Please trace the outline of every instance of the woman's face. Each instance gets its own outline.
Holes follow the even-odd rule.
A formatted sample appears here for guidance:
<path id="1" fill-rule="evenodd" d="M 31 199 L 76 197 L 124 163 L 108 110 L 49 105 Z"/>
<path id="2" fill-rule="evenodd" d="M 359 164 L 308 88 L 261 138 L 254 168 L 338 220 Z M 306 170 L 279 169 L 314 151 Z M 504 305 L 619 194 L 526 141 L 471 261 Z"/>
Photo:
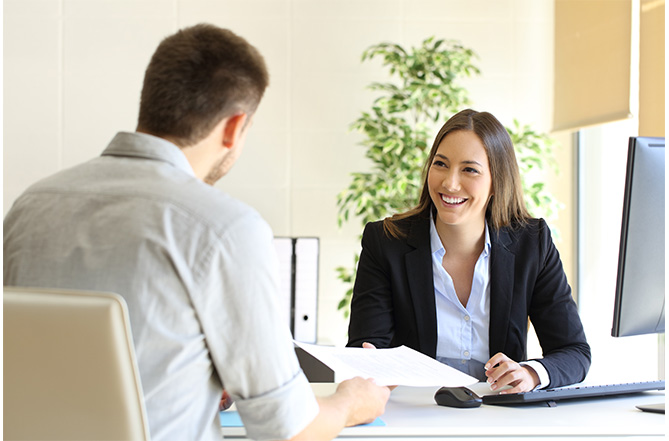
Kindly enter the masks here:
<path id="1" fill-rule="evenodd" d="M 489 163 L 485 148 L 482 142 L 474 132 L 465 130 L 460 130 L 450 133 L 443 138 L 432 161 L 428 174 L 428 182 L 429 192 L 438 214 L 437 224 L 483 226 L 487 204 L 492 194 L 492 180 Z"/>

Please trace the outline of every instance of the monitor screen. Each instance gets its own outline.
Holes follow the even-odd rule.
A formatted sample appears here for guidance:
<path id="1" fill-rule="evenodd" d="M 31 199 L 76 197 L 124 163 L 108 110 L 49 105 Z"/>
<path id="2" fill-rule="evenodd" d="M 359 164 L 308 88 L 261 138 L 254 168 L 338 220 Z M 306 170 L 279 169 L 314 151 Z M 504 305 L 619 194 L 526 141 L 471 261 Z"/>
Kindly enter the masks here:
<path id="1" fill-rule="evenodd" d="M 617 337 L 664 332 L 665 268 L 665 138 L 631 137 L 629 141 L 623 209 L 613 321 L 612 336 Z"/>

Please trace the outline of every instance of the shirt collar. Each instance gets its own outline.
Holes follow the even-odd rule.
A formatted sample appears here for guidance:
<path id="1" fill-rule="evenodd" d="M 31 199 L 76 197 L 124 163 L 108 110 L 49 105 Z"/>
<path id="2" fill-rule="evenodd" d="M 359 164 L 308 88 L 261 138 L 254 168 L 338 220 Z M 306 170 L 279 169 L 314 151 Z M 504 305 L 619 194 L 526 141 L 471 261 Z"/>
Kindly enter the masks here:
<path id="1" fill-rule="evenodd" d="M 436 226 L 432 214 L 430 214 L 430 235 L 431 251 L 433 255 L 438 253 L 438 256 L 443 258 L 445 251 L 443 245 L 436 229 Z M 487 221 L 485 223 L 485 243 L 483 253 L 484 256 L 488 256 L 490 252 L 491 246 L 491 242 L 489 229 Z"/>
<path id="2" fill-rule="evenodd" d="M 133 132 L 118 132 L 104 151 L 101 156 L 134 157 L 160 161 L 168 163 L 189 174 L 195 177 L 195 174 L 188 160 L 180 148 L 174 144 L 162 138 L 143 133 Z"/>

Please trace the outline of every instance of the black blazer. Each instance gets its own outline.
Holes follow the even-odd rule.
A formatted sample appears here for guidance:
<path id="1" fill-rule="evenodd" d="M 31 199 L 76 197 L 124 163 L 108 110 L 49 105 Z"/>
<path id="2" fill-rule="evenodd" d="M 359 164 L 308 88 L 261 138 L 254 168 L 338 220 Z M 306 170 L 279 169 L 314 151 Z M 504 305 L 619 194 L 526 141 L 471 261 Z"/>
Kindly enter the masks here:
<path id="1" fill-rule="evenodd" d="M 527 349 L 528 317 L 532 322 L 542 348 L 543 358 L 536 360 L 544 365 L 550 377 L 550 388 L 576 383 L 584 379 L 590 366 L 591 354 L 558 252 L 553 243 L 549 228 L 542 219 L 537 219 L 522 227 L 491 230 L 489 356 L 502 352 L 515 361 L 525 361 Z M 401 226 L 408 233 L 405 239 L 395 239 L 385 234 L 381 221 L 367 224 L 362 237 L 362 250 L 358 267 L 351 306 L 348 346 L 361 346 L 363 342 L 369 342 L 380 348 L 405 345 L 436 359 L 437 335 L 437 323 L 431 254 L 429 217 L 414 217 L 403 220 Z"/>

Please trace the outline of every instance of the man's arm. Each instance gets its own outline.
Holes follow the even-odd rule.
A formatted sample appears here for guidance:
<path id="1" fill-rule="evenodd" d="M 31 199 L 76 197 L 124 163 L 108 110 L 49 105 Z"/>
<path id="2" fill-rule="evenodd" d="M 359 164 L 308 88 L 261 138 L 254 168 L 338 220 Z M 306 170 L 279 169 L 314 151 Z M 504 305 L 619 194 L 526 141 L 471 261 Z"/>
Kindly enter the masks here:
<path id="1" fill-rule="evenodd" d="M 330 440 L 336 437 L 343 428 L 372 422 L 377 417 L 384 413 L 386 403 L 390 394 L 390 388 L 383 386 L 377 386 L 373 381 L 356 377 L 356 378 L 342 382 L 338 387 L 335 393 L 327 397 L 318 397 L 319 412 L 312 422 L 301 432 L 290 440 L 293 441 L 307 441 Z"/>
<path id="2" fill-rule="evenodd" d="M 279 302 L 278 287 L 278 263 L 272 244 L 272 234 L 268 225 L 255 212 L 246 215 L 209 242 L 219 245 L 210 253 L 199 252 L 209 257 L 209 266 L 206 270 L 207 286 L 198 291 L 204 294 L 195 299 L 207 339 L 210 354 L 225 390 L 235 402 L 250 439 L 298 439 L 309 440 L 332 439 L 346 426 L 372 421 L 383 412 L 389 393 L 388 388 L 376 386 L 372 381 L 360 379 L 343 382 L 332 396 L 317 400 L 300 367 L 295 354 L 293 341 Z"/>

